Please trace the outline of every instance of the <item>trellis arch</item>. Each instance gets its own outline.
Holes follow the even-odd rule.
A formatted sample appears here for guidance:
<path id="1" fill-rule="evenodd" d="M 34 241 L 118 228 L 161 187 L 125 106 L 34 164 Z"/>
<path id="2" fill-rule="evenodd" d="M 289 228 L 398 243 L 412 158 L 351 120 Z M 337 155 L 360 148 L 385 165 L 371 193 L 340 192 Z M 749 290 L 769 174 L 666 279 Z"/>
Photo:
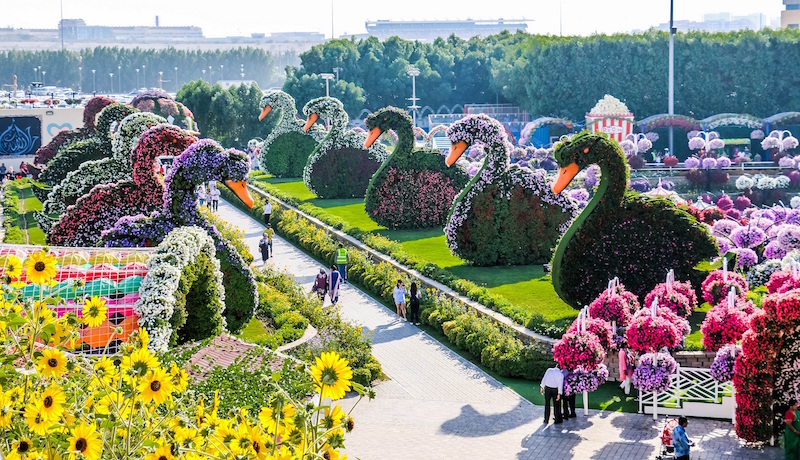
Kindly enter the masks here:
<path id="1" fill-rule="evenodd" d="M 708 117 L 700 121 L 702 126 L 705 131 L 709 131 L 724 126 L 739 126 L 754 129 L 763 129 L 764 123 L 762 119 L 748 114 L 722 113 Z"/>
<path id="2" fill-rule="evenodd" d="M 150 349 L 154 351 L 166 351 L 174 331 L 170 323 L 178 300 L 176 296 L 184 270 L 202 254 L 207 255 L 214 272 L 214 286 L 219 305 L 215 314 L 220 316 L 224 308 L 225 293 L 222 281 L 222 275 L 213 239 L 201 228 L 196 226 L 177 227 L 167 235 L 150 258 L 148 262 L 148 271 L 140 286 L 139 299 L 134 305 L 134 311 L 140 318 L 138 323 L 148 331 L 150 338 Z M 193 304 L 193 308 L 202 308 Z"/>

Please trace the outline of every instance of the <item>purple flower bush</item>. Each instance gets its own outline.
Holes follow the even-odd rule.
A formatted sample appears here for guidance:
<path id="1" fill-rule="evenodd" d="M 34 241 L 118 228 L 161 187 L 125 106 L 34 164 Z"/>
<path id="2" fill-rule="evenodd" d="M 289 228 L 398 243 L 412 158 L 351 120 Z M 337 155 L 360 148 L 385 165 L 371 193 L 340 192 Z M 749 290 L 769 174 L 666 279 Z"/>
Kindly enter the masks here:
<path id="1" fill-rule="evenodd" d="M 737 258 L 736 263 L 734 269 L 741 272 L 746 272 L 750 268 L 758 263 L 758 256 L 754 250 L 747 248 L 734 248 L 730 250 L 736 254 L 737 254 Z"/>
<path id="2" fill-rule="evenodd" d="M 592 188 L 598 185 L 599 183 L 600 167 L 597 165 L 592 165 L 585 169 L 585 184 L 587 188 Z"/>
<path id="3" fill-rule="evenodd" d="M 637 367 L 635 368 L 632 380 L 633 386 L 643 393 L 660 393 L 665 391 L 669 388 L 671 381 L 671 376 L 677 371 L 677 364 L 673 357 L 667 353 L 646 353 L 641 356 Z"/>
<path id="4" fill-rule="evenodd" d="M 636 191 L 642 193 L 649 191 L 651 187 L 647 179 L 638 179 L 631 181 L 630 186 L 631 189 Z"/>
<path id="5" fill-rule="evenodd" d="M 766 232 L 757 226 L 751 225 L 743 226 L 733 229 L 730 235 L 730 238 L 733 243 L 740 248 L 753 248 L 762 245 L 766 239 Z"/>
<path id="6" fill-rule="evenodd" d="M 601 385 L 607 381 L 609 377 L 609 372 L 607 366 L 601 363 L 594 369 L 587 371 L 582 368 L 578 368 L 568 373 L 564 381 L 564 395 L 578 394 L 584 392 L 593 392 Z"/>
<path id="7" fill-rule="evenodd" d="M 733 220 L 727 219 L 722 219 L 715 222 L 712 226 L 712 235 L 719 237 L 730 238 L 734 230 L 741 227 L 739 223 Z"/>
<path id="8" fill-rule="evenodd" d="M 800 249 L 800 226 L 788 224 L 781 226 L 781 227 L 777 234 L 777 243 L 782 251 L 786 253 L 796 249 Z"/>
<path id="9" fill-rule="evenodd" d="M 732 380 L 734 375 L 736 358 L 742 353 L 742 346 L 734 344 L 730 344 L 722 347 L 717 351 L 715 358 L 710 368 L 711 377 L 722 383 L 727 382 Z"/>
<path id="10" fill-rule="evenodd" d="M 684 166 L 689 169 L 694 169 L 699 167 L 701 163 L 701 162 L 698 158 L 694 157 L 688 157 L 684 162 Z"/>

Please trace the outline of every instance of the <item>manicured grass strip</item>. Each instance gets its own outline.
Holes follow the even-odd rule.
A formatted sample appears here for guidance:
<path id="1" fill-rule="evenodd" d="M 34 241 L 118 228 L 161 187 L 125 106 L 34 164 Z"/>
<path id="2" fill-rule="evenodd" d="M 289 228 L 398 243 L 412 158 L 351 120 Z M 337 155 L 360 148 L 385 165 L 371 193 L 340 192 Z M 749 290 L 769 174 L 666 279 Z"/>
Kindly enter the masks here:
<path id="1" fill-rule="evenodd" d="M 261 321 L 254 317 L 253 316 L 245 327 L 236 337 L 252 343 L 260 343 L 258 342 L 272 333 L 265 327 Z"/>

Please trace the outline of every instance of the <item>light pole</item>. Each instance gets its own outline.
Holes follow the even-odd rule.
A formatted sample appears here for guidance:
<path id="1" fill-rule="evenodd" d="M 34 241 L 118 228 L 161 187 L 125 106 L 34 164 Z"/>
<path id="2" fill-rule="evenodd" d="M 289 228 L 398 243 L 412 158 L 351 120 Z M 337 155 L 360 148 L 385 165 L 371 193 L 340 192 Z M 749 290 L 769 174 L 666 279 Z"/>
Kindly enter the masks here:
<path id="1" fill-rule="evenodd" d="M 242 84 L 243 82 L 245 73 L 244 72 L 243 64 L 240 64 L 240 72 L 242 80 Z"/>
<path id="2" fill-rule="evenodd" d="M 178 83 L 178 67 L 176 66 L 174 67 L 175 75 L 176 94 L 176 95 L 179 90 Z"/>
<path id="3" fill-rule="evenodd" d="M 118 78 L 118 90 L 121 94 L 122 93 L 121 76 L 121 65 L 118 65 L 118 74 L 117 72 Z"/>
<path id="4" fill-rule="evenodd" d="M 769 133 L 769 134 L 761 143 L 762 148 L 766 151 L 776 149 L 780 152 L 793 149 L 798 146 L 798 141 L 789 130 L 777 130 Z"/>
<path id="5" fill-rule="evenodd" d="M 110 93 L 108 94 L 113 94 L 113 79 L 114 73 L 112 72 L 113 73 L 109 73 L 110 83 Z"/>
<path id="6" fill-rule="evenodd" d="M 413 116 L 413 126 L 416 127 L 416 117 L 417 109 L 421 107 L 416 102 L 420 99 L 416 97 L 415 86 L 415 78 L 420 75 L 420 69 L 414 66 L 410 66 L 407 70 L 407 74 L 412 77 L 412 97 L 409 99 L 412 103 L 408 108 L 412 110 Z"/>
<path id="7" fill-rule="evenodd" d="M 205 82 L 205 79 L 206 69 L 202 69 L 202 78 Z"/>
<path id="8" fill-rule="evenodd" d="M 326 84 L 326 97 L 330 97 L 329 90 L 329 82 L 330 80 L 335 78 L 335 75 L 331 73 L 322 73 L 321 72 L 320 77 L 324 79 Z"/>
<path id="9" fill-rule="evenodd" d="M 139 82 L 139 75 L 140 69 L 138 68 L 135 69 L 136 73 L 136 86 L 137 92 L 140 87 Z"/>
<path id="10" fill-rule="evenodd" d="M 159 74 L 159 78 L 158 82 L 159 86 L 159 89 L 163 89 L 163 84 L 162 86 L 163 78 L 163 71 L 159 71 L 158 74 Z"/>
<path id="11" fill-rule="evenodd" d="M 35 67 L 33 68 L 35 75 L 33 81 L 37 81 L 39 80 L 38 75 L 38 71 L 37 67 Z"/>
<path id="12" fill-rule="evenodd" d="M 699 131 L 697 135 L 689 140 L 688 145 L 691 150 L 705 150 L 705 152 L 722 149 L 725 147 L 725 142 L 720 137 L 719 133 L 712 131 L 711 132 Z"/>
<path id="13" fill-rule="evenodd" d="M 79 71 L 79 93 L 82 92 L 82 66 L 80 66 L 78 67 Z"/>
<path id="14" fill-rule="evenodd" d="M 96 95 L 96 69 L 92 69 L 93 81 L 93 94 Z"/>
<path id="15" fill-rule="evenodd" d="M 46 71 L 41 71 L 42 75 L 42 86 L 46 86 Z"/>
<path id="16" fill-rule="evenodd" d="M 674 115 L 674 37 L 675 33 L 674 22 L 674 0 L 670 0 L 669 47 L 669 65 L 668 76 L 669 80 L 668 93 L 668 113 L 670 116 Z M 669 126 L 668 135 L 670 155 L 674 156 L 674 134 L 673 127 Z"/>
<path id="17" fill-rule="evenodd" d="M 147 87 L 146 80 L 146 66 L 144 63 L 142 66 L 143 82 L 143 86 L 146 90 Z"/>
<path id="18" fill-rule="evenodd" d="M 220 80 L 224 80 L 224 65 L 222 64 L 220 64 L 220 71 L 221 73 Z"/>

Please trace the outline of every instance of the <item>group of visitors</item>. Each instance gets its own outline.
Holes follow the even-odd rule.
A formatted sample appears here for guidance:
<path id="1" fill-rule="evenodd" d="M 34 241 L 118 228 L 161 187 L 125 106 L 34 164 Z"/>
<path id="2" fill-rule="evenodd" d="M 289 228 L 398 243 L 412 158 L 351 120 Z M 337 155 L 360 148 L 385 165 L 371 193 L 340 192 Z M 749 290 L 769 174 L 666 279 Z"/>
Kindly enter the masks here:
<path id="1" fill-rule="evenodd" d="M 540 393 L 545 397 L 545 403 L 544 424 L 550 423 L 551 401 L 554 408 L 555 424 L 559 424 L 568 419 L 577 417 L 575 409 L 576 405 L 575 394 L 565 395 L 563 389 L 564 380 L 568 374 L 568 370 L 563 370 L 556 366 L 547 370 L 540 384 Z"/>
<path id="2" fill-rule="evenodd" d="M 4 163 L 0 163 L 0 180 L 11 180 L 23 178 L 28 177 L 28 178 L 33 177 L 30 170 L 28 163 L 22 162 L 20 165 L 20 170 L 15 173 L 14 168 L 9 166 L 8 168 Z"/>
<path id="3" fill-rule="evenodd" d="M 262 234 L 262 238 L 259 242 L 259 249 L 261 253 L 262 259 L 262 263 L 266 263 L 266 262 L 273 254 L 273 243 L 274 231 L 269 223 L 267 225 Z"/>
<path id="4" fill-rule="evenodd" d="M 330 268 L 330 274 L 328 274 L 324 268 L 320 268 L 320 271 L 316 278 L 311 291 L 318 296 L 321 301 L 324 301 L 326 295 L 329 296 L 333 305 L 337 305 L 341 285 L 343 282 L 343 276 L 336 264 L 332 264 Z"/>
<path id="5" fill-rule="evenodd" d="M 215 213 L 218 209 L 220 194 L 221 194 L 214 181 L 210 181 L 207 188 L 205 183 L 198 186 L 196 192 L 200 206 L 207 206 Z"/>
<path id="6" fill-rule="evenodd" d="M 411 316 L 410 322 L 419 326 L 420 322 L 419 310 L 420 306 L 421 293 L 418 288 L 416 282 L 412 282 L 410 288 L 410 297 L 409 304 Z M 397 284 L 393 290 L 393 295 L 397 310 L 398 317 L 402 316 L 404 320 L 408 321 L 406 313 L 406 290 L 402 280 L 398 280 Z"/>

